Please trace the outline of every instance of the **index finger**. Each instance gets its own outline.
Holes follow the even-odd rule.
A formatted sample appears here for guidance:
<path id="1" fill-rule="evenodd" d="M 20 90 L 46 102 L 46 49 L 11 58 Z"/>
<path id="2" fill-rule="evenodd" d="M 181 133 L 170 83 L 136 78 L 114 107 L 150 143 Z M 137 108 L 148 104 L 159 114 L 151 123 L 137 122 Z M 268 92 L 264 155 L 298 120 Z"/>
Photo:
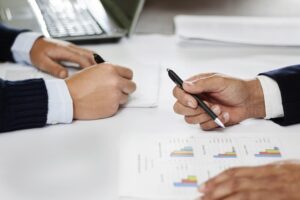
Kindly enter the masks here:
<path id="1" fill-rule="evenodd" d="M 184 105 L 193 109 L 197 109 L 198 105 L 197 102 L 194 97 L 193 97 L 189 94 L 184 91 L 177 86 L 177 87 L 174 88 L 173 93 L 174 97 L 177 98 L 179 102 L 183 105 Z"/>
<path id="2" fill-rule="evenodd" d="M 131 69 L 124 67 L 120 66 L 116 66 L 117 73 L 122 77 L 127 79 L 132 80 L 133 78 L 133 71 Z"/>
<path id="3" fill-rule="evenodd" d="M 89 60 L 90 64 L 90 66 L 97 64 L 94 59 L 93 52 L 87 49 L 83 48 L 80 47 L 73 44 L 69 45 L 70 50 L 74 51 L 81 55 L 85 57 Z M 85 67 L 87 66 L 82 66 Z"/>
<path id="4" fill-rule="evenodd" d="M 202 78 L 206 78 L 216 75 L 216 73 L 205 73 L 201 74 L 195 75 L 187 79 L 186 81 L 188 81 L 192 82 Z"/>

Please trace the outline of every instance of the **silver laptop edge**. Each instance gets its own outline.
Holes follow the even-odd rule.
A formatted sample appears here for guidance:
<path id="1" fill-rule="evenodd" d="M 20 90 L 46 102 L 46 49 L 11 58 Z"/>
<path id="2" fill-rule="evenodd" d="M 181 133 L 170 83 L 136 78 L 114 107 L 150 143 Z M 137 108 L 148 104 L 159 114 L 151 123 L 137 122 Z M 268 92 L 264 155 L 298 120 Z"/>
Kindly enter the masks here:
<path id="1" fill-rule="evenodd" d="M 132 36 L 133 35 L 135 30 L 140 16 L 144 6 L 145 2 L 145 0 L 140 0 L 140 2 L 136 11 L 133 21 L 128 33 L 128 37 Z"/>
<path id="2" fill-rule="evenodd" d="M 67 40 L 73 42 L 82 42 L 90 40 L 102 40 L 119 39 L 127 35 L 129 37 L 133 35 L 143 8 L 144 4 L 145 4 L 145 0 L 139 0 L 137 8 L 135 10 L 134 16 L 132 20 L 131 26 L 126 30 L 120 27 L 114 19 L 106 10 L 103 6 L 100 0 L 78 0 L 87 2 L 88 9 L 92 12 L 91 13 L 94 17 L 99 23 L 105 32 L 105 34 L 101 35 L 76 36 L 59 37 L 58 39 Z M 19 23 L 14 23 L 14 12 L 12 15 L 10 12 L 10 7 L 4 8 L 0 8 L 0 20 L 8 24 L 12 25 L 16 24 L 17 28 L 26 28 L 31 29 L 34 31 L 40 31 L 47 37 L 51 37 L 46 24 L 44 18 L 38 5 L 36 0 L 27 0 L 24 2 L 28 2 L 28 9 L 31 9 L 33 15 L 35 19 L 30 23 L 24 23 L 27 24 L 35 24 L 34 27 L 23 25 Z M 0 6 L 4 2 L 7 0 L 0 0 Z M 9 16 L 13 16 L 10 19 Z M 8 4 L 11 5 L 11 3 Z"/>

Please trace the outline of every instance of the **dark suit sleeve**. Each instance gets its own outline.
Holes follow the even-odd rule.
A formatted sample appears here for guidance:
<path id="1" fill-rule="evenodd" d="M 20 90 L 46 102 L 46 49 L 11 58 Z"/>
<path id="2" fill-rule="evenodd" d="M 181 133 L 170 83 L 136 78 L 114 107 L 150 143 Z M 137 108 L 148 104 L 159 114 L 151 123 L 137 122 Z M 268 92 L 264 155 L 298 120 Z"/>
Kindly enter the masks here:
<path id="1" fill-rule="evenodd" d="M 296 66 L 292 66 L 272 71 L 260 74 L 260 75 L 264 75 L 269 77 L 276 81 L 278 84 L 281 92 L 283 108 L 284 110 L 284 117 L 282 118 L 273 119 L 273 121 L 283 126 L 286 126 L 298 123 L 300 123 L 300 65 L 294 65 Z"/>
<path id="2" fill-rule="evenodd" d="M 18 30 L 9 28 L 4 26 L 0 24 L 0 62 L 3 62 L 7 61 L 14 62 L 13 56 L 11 50 L 11 48 L 16 38 L 20 33 L 28 31 L 26 30 Z"/>
<path id="3" fill-rule="evenodd" d="M 22 129 L 41 127 L 45 125 L 47 120 L 48 104 L 48 96 L 46 86 L 44 80 L 40 79 L 34 79 L 22 81 L 5 81 L 0 79 L 0 132 L 4 132 Z"/>

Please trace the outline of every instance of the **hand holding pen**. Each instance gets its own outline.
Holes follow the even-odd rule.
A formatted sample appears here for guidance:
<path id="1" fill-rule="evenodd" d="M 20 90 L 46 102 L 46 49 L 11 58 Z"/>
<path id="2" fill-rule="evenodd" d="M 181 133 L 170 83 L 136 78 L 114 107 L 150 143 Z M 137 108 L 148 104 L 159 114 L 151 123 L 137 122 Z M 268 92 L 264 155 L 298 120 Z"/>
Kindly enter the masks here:
<path id="1" fill-rule="evenodd" d="M 192 95 L 194 97 L 198 104 L 209 116 L 219 127 L 224 128 L 225 128 L 224 124 L 222 122 L 218 117 L 203 101 L 199 96 L 194 94 L 189 94 Z M 177 86 L 183 90 L 183 81 L 175 72 L 170 69 L 167 69 L 168 74 L 169 76 Z"/>

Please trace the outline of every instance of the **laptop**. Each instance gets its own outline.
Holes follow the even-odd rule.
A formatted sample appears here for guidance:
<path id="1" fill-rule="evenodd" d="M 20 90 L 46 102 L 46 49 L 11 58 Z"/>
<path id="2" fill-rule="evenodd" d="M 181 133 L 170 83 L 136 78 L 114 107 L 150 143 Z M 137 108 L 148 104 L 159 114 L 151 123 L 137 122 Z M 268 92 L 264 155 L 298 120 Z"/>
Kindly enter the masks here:
<path id="1" fill-rule="evenodd" d="M 83 44 L 99 42 L 110 42 L 117 41 L 125 36 L 129 37 L 133 34 L 144 4 L 145 0 L 21 0 L 0 0 L 0 19 L 2 23 L 18 28 L 31 30 L 41 32 L 47 37 L 68 41 L 79 44 Z"/>

